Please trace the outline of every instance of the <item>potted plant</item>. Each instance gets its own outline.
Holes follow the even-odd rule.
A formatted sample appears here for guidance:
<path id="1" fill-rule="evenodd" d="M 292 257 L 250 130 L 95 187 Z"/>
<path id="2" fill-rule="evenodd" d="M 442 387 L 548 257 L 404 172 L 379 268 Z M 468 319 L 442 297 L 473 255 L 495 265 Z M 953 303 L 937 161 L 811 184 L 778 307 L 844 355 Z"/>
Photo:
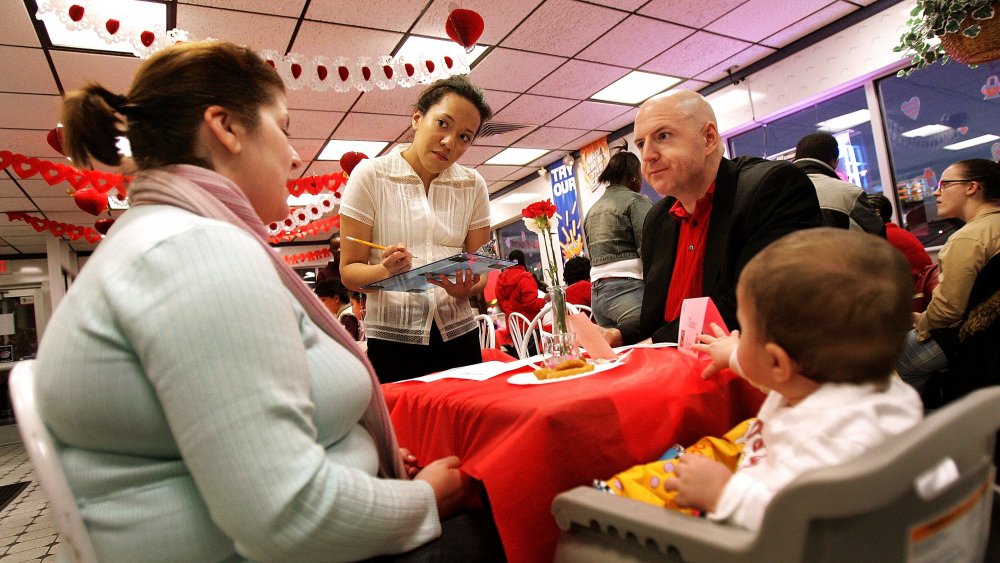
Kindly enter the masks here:
<path id="1" fill-rule="evenodd" d="M 982 63 L 1000 58 L 1000 0 L 918 0 L 907 21 L 908 30 L 901 35 L 899 44 L 894 48 L 894 52 L 910 52 L 912 67 L 899 71 L 898 76 L 904 76 L 916 70 L 937 62 L 943 63 L 952 60 L 971 65 Z"/>

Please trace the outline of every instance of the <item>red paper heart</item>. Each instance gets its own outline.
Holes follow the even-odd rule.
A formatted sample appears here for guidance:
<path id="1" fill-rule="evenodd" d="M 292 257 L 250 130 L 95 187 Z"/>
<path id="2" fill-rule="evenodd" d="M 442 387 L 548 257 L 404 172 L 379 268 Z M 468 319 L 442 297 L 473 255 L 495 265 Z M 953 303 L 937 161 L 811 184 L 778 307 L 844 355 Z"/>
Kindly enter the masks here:
<path id="1" fill-rule="evenodd" d="M 62 143 L 62 128 L 60 126 L 50 130 L 47 135 L 47 141 L 50 146 L 59 153 L 64 155 Z"/>
<path id="2" fill-rule="evenodd" d="M 339 67 L 338 68 L 338 72 L 340 77 L 342 81 L 347 81 L 349 77 L 349 69 L 345 66 L 341 66 Z"/>
<path id="3" fill-rule="evenodd" d="M 415 70 L 412 64 L 408 63 L 404 64 L 404 68 L 406 72 L 409 77 L 412 77 L 415 71 Z"/>
<path id="4" fill-rule="evenodd" d="M 328 74 L 328 69 L 322 65 L 318 65 L 316 70 L 319 80 L 323 81 L 327 78 Z"/>
<path id="5" fill-rule="evenodd" d="M 94 226 L 97 231 L 103 235 L 106 234 L 111 227 L 114 223 L 116 219 L 110 218 L 103 218 L 96 220 Z"/>
<path id="6" fill-rule="evenodd" d="M 13 161 L 14 155 L 11 151 L 4 150 L 0 152 L 0 170 L 6 169 Z"/>
<path id="7" fill-rule="evenodd" d="M 361 69 L 364 80 L 368 81 L 369 80 L 371 79 L 371 71 L 369 67 L 366 66 Z"/>
<path id="8" fill-rule="evenodd" d="M 453 61 L 450 56 L 445 56 L 444 59 L 445 65 L 446 63 L 447 68 L 451 69 L 453 65 Z"/>
<path id="9" fill-rule="evenodd" d="M 32 158 L 26 158 L 22 155 L 15 155 L 12 169 L 21 179 L 27 179 L 34 176 L 38 172 L 36 166 L 38 159 Z"/>
<path id="10" fill-rule="evenodd" d="M 40 174 L 42 178 L 47 184 L 51 186 L 61 182 L 63 179 L 63 173 L 55 166 L 47 162 L 40 167 Z"/>
<path id="11" fill-rule="evenodd" d="M 302 70 L 301 65 L 297 64 L 298 63 L 293 63 L 290 68 L 293 78 L 297 79 L 301 76 Z"/>
<path id="12" fill-rule="evenodd" d="M 79 208 L 88 213 L 97 216 L 104 212 L 108 207 L 108 201 L 106 195 L 95 188 L 91 187 L 87 187 L 74 192 L 73 197 L 75 202 Z"/>
<path id="13" fill-rule="evenodd" d="M 270 66 L 273 68 L 276 68 L 276 65 L 274 61 L 269 59 L 266 59 L 265 62 Z"/>
<path id="14" fill-rule="evenodd" d="M 385 65 L 384 67 L 383 65 L 383 70 L 384 74 L 387 79 L 392 79 L 394 72 L 391 66 L 387 65 Z"/>
<path id="15" fill-rule="evenodd" d="M 143 31 L 140 36 L 140 41 L 144 46 L 149 47 L 153 44 L 155 40 L 155 36 L 152 32 L 148 31 Z"/>
<path id="16" fill-rule="evenodd" d="M 77 22 L 81 21 L 84 15 L 85 10 L 82 6 L 74 4 L 69 8 L 68 12 L 69 16 L 72 21 Z"/>
<path id="17" fill-rule="evenodd" d="M 352 151 L 350 151 L 343 154 L 339 160 L 341 169 L 349 175 L 360 161 L 369 157 L 363 153 Z"/>
<path id="18" fill-rule="evenodd" d="M 120 22 L 115 19 L 107 19 L 105 26 L 108 33 L 114 35 L 118 30 L 120 26 Z"/>
<path id="19" fill-rule="evenodd" d="M 426 69 L 427 67 L 428 72 L 433 73 L 435 68 L 435 66 L 433 62 L 429 60 L 425 62 Z"/>
<path id="20" fill-rule="evenodd" d="M 484 21 L 481 15 L 474 11 L 465 9 L 456 9 L 451 12 L 447 19 L 445 29 L 448 36 L 457 43 L 468 49 L 474 46 L 484 31 Z"/>

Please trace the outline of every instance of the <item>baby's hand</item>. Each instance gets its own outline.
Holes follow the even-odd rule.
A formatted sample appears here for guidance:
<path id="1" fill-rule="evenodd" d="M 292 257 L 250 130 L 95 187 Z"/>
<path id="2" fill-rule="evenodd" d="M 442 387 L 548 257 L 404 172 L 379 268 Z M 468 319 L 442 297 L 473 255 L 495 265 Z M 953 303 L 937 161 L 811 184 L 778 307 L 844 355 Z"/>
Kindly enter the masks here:
<path id="1" fill-rule="evenodd" d="M 665 480 L 663 485 L 666 490 L 677 490 L 676 503 L 683 507 L 690 507 L 705 511 L 714 511 L 724 488 L 732 474 L 729 468 L 717 461 L 709 459 L 699 455 L 684 454 L 673 465 L 674 477 Z"/>
<path id="2" fill-rule="evenodd" d="M 718 324 L 712 322 L 710 326 L 715 336 L 704 334 L 698 336 L 700 343 L 693 344 L 692 349 L 710 354 L 712 359 L 711 363 L 702 372 L 702 379 L 709 379 L 722 369 L 730 367 L 729 362 L 732 352 L 739 344 L 739 330 L 734 330 L 728 337 Z"/>

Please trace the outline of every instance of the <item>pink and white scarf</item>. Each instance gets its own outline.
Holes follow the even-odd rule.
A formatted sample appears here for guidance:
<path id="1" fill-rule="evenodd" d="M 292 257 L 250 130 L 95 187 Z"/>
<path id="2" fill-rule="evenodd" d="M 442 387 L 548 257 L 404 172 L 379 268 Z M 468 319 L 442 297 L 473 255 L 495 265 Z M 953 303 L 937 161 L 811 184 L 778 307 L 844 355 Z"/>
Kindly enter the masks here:
<path id="1" fill-rule="evenodd" d="M 130 200 L 133 206 L 159 204 L 180 208 L 200 216 L 226 222 L 254 234 L 270 258 L 284 285 L 301 304 L 311 320 L 328 335 L 355 355 L 366 368 L 372 381 L 373 389 L 369 405 L 361 422 L 372 435 L 377 445 L 380 462 L 380 473 L 385 477 L 407 478 L 402 459 L 378 379 L 366 356 L 350 335 L 294 271 L 268 244 L 266 228 L 239 187 L 227 178 L 211 170 L 191 165 L 173 165 L 139 173 L 129 188 Z"/>

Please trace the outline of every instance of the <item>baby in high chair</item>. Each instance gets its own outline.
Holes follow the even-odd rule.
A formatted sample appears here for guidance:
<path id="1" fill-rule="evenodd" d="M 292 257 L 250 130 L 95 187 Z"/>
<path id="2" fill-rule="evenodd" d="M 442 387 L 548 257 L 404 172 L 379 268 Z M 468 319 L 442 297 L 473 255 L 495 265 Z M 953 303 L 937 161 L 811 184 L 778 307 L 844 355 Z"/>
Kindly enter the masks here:
<path id="1" fill-rule="evenodd" d="M 701 376 L 708 378 L 727 367 L 769 393 L 756 418 L 742 423 L 722 438 L 704 438 L 676 458 L 669 453 L 656 462 L 634 467 L 594 486 L 610 493 L 685 511 L 705 513 L 708 518 L 756 530 L 770 501 L 781 488 L 808 470 L 844 464 L 920 422 L 923 410 L 919 395 L 892 372 L 912 323 L 912 277 L 903 255 L 884 240 L 871 235 L 826 227 L 794 232 L 765 247 L 742 271 L 737 288 L 739 330 L 726 337 L 719 327 L 712 325 L 714 335 L 702 335 L 696 347 L 713 358 Z"/>

